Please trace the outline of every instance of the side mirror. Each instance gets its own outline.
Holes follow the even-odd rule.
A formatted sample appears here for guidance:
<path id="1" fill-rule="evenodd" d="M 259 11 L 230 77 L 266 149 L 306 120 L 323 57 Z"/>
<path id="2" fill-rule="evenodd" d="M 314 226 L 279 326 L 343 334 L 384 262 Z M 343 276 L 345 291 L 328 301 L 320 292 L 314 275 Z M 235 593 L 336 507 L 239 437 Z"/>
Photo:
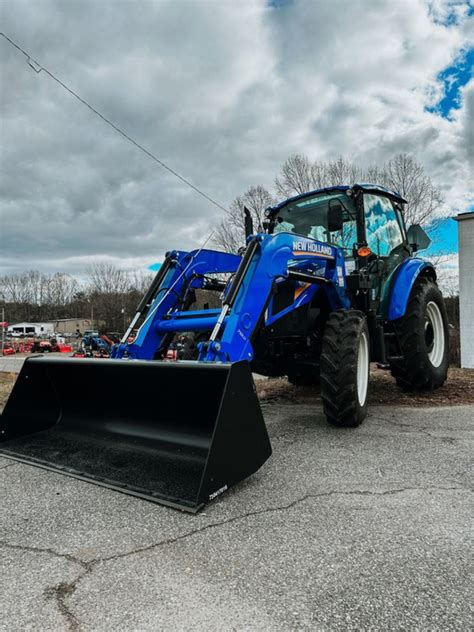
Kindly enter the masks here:
<path id="1" fill-rule="evenodd" d="M 428 248 L 431 243 L 431 240 L 427 234 L 419 224 L 414 224 L 407 230 L 407 239 L 409 244 L 413 249 L 415 251 L 422 250 Z"/>
<path id="2" fill-rule="evenodd" d="M 343 207 L 339 201 L 334 200 L 329 203 L 328 214 L 328 232 L 336 232 L 342 230 L 343 226 Z"/>

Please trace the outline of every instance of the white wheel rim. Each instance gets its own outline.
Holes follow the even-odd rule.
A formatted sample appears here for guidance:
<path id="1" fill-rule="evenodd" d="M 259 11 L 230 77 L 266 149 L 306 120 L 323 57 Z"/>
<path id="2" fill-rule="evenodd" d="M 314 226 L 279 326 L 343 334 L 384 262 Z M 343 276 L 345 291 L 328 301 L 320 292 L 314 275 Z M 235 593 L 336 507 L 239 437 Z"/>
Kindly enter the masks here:
<path id="1" fill-rule="evenodd" d="M 431 363 L 435 367 L 439 367 L 443 360 L 445 348 L 445 339 L 443 321 L 440 309 L 436 303 L 432 301 L 429 301 L 426 308 L 425 327 L 425 340 L 428 351 L 428 357 Z"/>
<path id="2" fill-rule="evenodd" d="M 359 340 L 357 364 L 357 393 L 360 406 L 364 406 L 367 397 L 369 373 L 369 347 L 367 333 L 363 331 Z"/>

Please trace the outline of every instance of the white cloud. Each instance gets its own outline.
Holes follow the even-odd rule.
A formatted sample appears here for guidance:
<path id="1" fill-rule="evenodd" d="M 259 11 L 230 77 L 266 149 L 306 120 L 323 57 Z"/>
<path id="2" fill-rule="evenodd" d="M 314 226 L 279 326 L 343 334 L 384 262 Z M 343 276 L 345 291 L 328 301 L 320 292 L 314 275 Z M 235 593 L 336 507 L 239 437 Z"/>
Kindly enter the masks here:
<path id="1" fill-rule="evenodd" d="M 3 29 L 86 99 L 168 163 L 225 205 L 250 185 L 260 183 L 270 187 L 282 161 L 293 151 L 328 159 L 344 154 L 362 163 L 380 163 L 399 151 L 412 152 L 444 190 L 450 211 L 462 210 L 469 197 L 474 89 L 472 82 L 462 90 L 462 106 L 449 121 L 425 110 L 440 96 L 439 72 L 450 65 L 472 36 L 465 3 L 415 0 L 366 0 L 362 2 L 296 0 L 274 9 L 262 0 L 237 3 L 179 1 L 142 2 L 22 1 L 4 0 L 0 7 Z M 198 247 L 221 213 L 160 168 L 112 131 L 43 73 L 36 75 L 14 49 L 1 40 L 1 164 L 3 193 L 0 229 L 0 267 L 5 270 L 27 268 L 81 272 L 88 262 L 105 257 L 129 268 L 158 260 L 167 249 Z"/>

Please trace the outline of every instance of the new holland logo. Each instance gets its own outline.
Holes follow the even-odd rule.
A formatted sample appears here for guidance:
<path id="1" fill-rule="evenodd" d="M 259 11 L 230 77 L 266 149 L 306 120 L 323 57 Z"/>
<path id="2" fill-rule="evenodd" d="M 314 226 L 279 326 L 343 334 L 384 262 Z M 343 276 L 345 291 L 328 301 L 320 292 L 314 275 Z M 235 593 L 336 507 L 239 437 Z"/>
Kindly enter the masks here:
<path id="1" fill-rule="evenodd" d="M 315 242 L 297 241 L 293 241 L 292 247 L 294 256 L 315 256 L 333 258 L 333 250 L 330 246 Z"/>

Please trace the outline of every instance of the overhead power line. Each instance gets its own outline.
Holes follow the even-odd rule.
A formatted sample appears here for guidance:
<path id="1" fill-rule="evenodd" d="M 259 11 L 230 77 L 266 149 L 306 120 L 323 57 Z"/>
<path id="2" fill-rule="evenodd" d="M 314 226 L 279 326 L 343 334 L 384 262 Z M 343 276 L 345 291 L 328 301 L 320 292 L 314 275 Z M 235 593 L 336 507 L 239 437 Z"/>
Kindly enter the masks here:
<path id="1" fill-rule="evenodd" d="M 44 72 L 64 89 L 79 101 L 123 137 L 144 153 L 150 158 L 204 198 L 220 209 L 227 213 L 230 213 L 226 208 L 168 165 L 149 150 L 134 139 L 79 95 L 49 70 L 37 61 L 20 46 L 4 33 L 0 31 L 0 35 L 14 47 L 25 56 L 28 64 L 37 74 Z"/>

